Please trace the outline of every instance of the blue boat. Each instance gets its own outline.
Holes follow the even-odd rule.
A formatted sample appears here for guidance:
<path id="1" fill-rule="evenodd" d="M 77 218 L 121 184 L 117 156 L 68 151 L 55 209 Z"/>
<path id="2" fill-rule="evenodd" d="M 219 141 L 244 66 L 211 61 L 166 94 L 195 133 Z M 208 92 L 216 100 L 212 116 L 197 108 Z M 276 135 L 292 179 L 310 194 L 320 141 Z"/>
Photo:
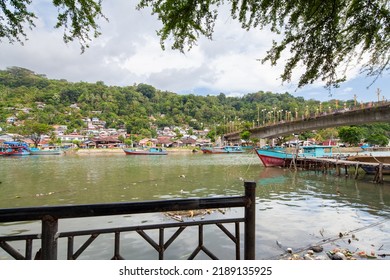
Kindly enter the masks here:
<path id="1" fill-rule="evenodd" d="M 29 150 L 31 155 L 61 155 L 65 152 L 64 151 L 58 148 L 50 149 L 31 148 L 30 148 Z"/>
<path id="2" fill-rule="evenodd" d="M 268 167 L 277 166 L 284 167 L 290 164 L 292 159 L 296 156 L 299 157 L 309 158 L 312 157 L 332 157 L 332 150 L 333 146 L 312 145 L 312 146 L 301 146 L 302 152 L 297 154 L 297 155 L 292 153 L 288 153 L 285 148 L 279 146 L 275 147 L 266 146 L 255 150 L 256 153 L 262 162 L 264 166 Z"/>
<path id="3" fill-rule="evenodd" d="M 264 146 L 265 147 L 255 149 L 255 151 L 258 156 L 265 167 L 273 167 L 277 166 L 284 167 L 288 165 L 291 161 L 293 158 L 293 154 L 289 153 L 286 152 L 285 148 L 277 146 L 276 147 Z"/>
<path id="4" fill-rule="evenodd" d="M 208 154 L 218 154 L 235 153 L 243 153 L 244 151 L 242 148 L 242 146 L 223 146 L 221 147 L 205 147 L 201 149 L 203 153 Z"/>
<path id="5" fill-rule="evenodd" d="M 141 149 L 127 148 L 123 149 L 126 155 L 167 155 L 168 153 L 165 149 L 154 147 L 150 147 L 152 148 L 145 149 Z"/>
<path id="6" fill-rule="evenodd" d="M 2 155 L 5 156 L 19 156 L 30 155 L 30 153 L 29 148 L 27 144 L 23 142 L 13 141 L 7 141 L 3 143 L 4 145 L 2 152 Z M 4 148 L 5 146 L 5 150 Z"/>
<path id="7" fill-rule="evenodd" d="M 328 157 L 332 157 L 333 153 L 332 152 L 333 146 L 313 145 L 309 145 L 311 146 L 305 146 L 299 147 L 302 149 L 302 153 L 299 153 L 298 156 L 301 157 L 321 157 L 319 158 Z"/>

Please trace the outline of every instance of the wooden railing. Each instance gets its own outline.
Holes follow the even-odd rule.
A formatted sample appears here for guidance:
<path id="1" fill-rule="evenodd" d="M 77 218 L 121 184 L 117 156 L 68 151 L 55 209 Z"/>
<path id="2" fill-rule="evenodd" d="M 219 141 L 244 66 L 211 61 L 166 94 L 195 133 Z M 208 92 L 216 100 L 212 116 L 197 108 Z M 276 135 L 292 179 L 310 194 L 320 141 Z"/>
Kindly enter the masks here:
<path id="1" fill-rule="evenodd" d="M 235 259 L 241 259 L 240 240 L 240 223 L 244 223 L 244 259 L 255 259 L 255 194 L 256 182 L 244 182 L 245 194 L 242 196 L 192 199 L 183 199 L 121 203 L 57 206 L 19 208 L 9 209 L 0 209 L 0 224 L 21 221 L 41 221 L 41 232 L 36 234 L 0 236 L 0 247 L 15 259 L 35 259 L 54 260 L 58 259 L 58 239 L 67 238 L 67 260 L 77 259 L 100 234 L 114 234 L 114 254 L 112 259 L 123 259 L 121 252 L 121 234 L 125 232 L 136 232 L 154 248 L 158 254 L 158 259 L 164 259 L 164 252 L 187 227 L 198 227 L 198 235 L 193 236 L 198 239 L 196 247 L 187 259 L 194 259 L 201 251 L 213 260 L 219 258 L 204 245 L 204 226 L 209 225 L 216 225 L 233 243 L 235 247 Z M 180 222 L 146 225 L 135 225 L 126 227 L 87 229 L 81 231 L 59 232 L 58 227 L 60 219 L 78 218 L 163 212 L 205 209 L 232 208 L 241 208 L 245 209 L 243 217 L 202 221 Z M 90 236 L 76 251 L 74 247 L 75 237 Z M 12 246 L 13 242 L 21 242 L 25 242 L 25 250 L 24 254 Z M 177 228 L 176 232 L 166 241 L 164 235 L 165 229 Z M 148 235 L 147 230 L 158 230 L 158 240 L 156 241 Z M 33 252 L 33 242 L 37 240 L 41 240 L 40 247 L 37 252 Z M 234 224 L 234 233 L 230 232 L 224 224 Z"/>

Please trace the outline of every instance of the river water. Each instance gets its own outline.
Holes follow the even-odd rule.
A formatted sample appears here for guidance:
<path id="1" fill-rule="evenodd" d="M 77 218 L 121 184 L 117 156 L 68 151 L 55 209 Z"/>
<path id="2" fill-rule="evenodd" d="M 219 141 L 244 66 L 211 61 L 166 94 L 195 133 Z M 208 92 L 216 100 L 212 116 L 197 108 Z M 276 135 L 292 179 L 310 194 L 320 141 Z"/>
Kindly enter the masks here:
<path id="1" fill-rule="evenodd" d="M 332 174 L 323 174 L 319 172 L 276 168 L 264 168 L 254 153 L 222 155 L 206 155 L 198 153 L 171 153 L 166 156 L 127 156 L 121 153 L 111 154 L 9 157 L 0 157 L 0 208 L 9 208 L 37 206 L 139 201 L 186 198 L 243 195 L 244 180 L 257 182 L 256 235 L 256 259 L 280 259 L 288 246 L 297 252 L 315 244 L 320 244 L 327 251 L 336 248 L 346 248 L 352 252 L 363 251 L 377 255 L 390 253 L 390 178 L 386 176 L 384 184 L 371 183 L 372 177 L 362 174 L 358 180 Z M 60 222 L 59 231 L 65 231 L 152 223 L 173 222 L 171 218 L 161 213 L 113 217 L 65 220 Z M 157 259 L 157 253 L 140 236 L 129 234 L 124 236 L 122 255 L 128 259 Z M 222 259 L 234 259 L 233 245 L 216 234 L 220 229 L 206 233 L 205 242 L 207 247 Z M 99 237 L 79 259 L 109 259 L 112 255 L 112 239 Z M 190 242 L 196 234 L 185 231 L 176 243 L 166 253 L 166 259 L 185 259 L 192 251 Z M 0 235 L 37 233 L 40 229 L 40 222 L 0 224 Z M 235 217 L 242 214 L 239 209 L 225 209 L 208 214 L 206 218 Z M 59 244 L 59 259 L 66 259 L 66 254 Z M 8 255 L 0 249 L 0 259 L 11 259 Z M 199 255 L 197 259 L 209 259 L 204 255 Z M 380 257 L 376 259 L 390 259 Z"/>

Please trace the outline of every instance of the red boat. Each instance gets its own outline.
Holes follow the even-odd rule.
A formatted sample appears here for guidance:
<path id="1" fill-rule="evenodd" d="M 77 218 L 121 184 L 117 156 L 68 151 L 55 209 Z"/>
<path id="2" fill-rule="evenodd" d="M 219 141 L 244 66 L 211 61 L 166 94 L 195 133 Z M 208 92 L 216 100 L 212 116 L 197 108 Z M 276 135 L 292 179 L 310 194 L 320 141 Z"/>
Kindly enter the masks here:
<path id="1" fill-rule="evenodd" d="M 4 143 L 3 147 L 2 145 L 0 151 L 0 155 L 5 156 L 21 156 L 28 155 L 30 154 L 28 146 L 25 143 L 21 142 L 15 142 L 11 141 L 9 142 L 4 142 Z"/>
<path id="2" fill-rule="evenodd" d="M 294 155 L 286 153 L 284 149 L 280 147 L 270 148 L 272 147 L 267 147 L 265 148 L 255 149 L 255 151 L 265 167 L 272 167 L 279 166 L 284 167 L 288 165 L 291 161 Z"/>

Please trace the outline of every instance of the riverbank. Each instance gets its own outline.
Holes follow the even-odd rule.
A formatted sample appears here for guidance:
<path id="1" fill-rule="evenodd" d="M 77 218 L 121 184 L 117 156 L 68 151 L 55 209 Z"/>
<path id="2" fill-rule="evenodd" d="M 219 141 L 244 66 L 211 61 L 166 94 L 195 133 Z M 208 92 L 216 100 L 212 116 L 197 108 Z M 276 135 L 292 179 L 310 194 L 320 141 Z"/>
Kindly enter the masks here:
<path id="1" fill-rule="evenodd" d="M 77 149 L 76 154 L 83 155 L 87 155 L 106 154 L 124 154 L 124 153 L 123 149 L 119 148 L 94 148 L 90 149 Z M 186 148 L 167 148 L 168 153 L 192 153 L 194 149 L 195 148 L 190 147 Z"/>
<path id="2" fill-rule="evenodd" d="M 119 148 L 93 148 L 89 149 L 78 149 L 74 152 L 80 155 L 86 155 L 107 154 L 119 154 L 123 153 L 124 155 L 123 149 Z M 363 151 L 360 147 L 347 147 L 339 148 L 336 147 L 333 149 L 333 153 L 343 153 L 341 154 L 349 153 L 353 154 L 354 153 L 359 153 Z M 194 150 L 201 151 L 198 149 L 193 148 L 195 147 L 183 147 L 181 148 L 167 148 L 168 153 L 193 153 Z M 294 152 L 293 148 L 290 148 L 292 153 L 293 152 Z"/>

